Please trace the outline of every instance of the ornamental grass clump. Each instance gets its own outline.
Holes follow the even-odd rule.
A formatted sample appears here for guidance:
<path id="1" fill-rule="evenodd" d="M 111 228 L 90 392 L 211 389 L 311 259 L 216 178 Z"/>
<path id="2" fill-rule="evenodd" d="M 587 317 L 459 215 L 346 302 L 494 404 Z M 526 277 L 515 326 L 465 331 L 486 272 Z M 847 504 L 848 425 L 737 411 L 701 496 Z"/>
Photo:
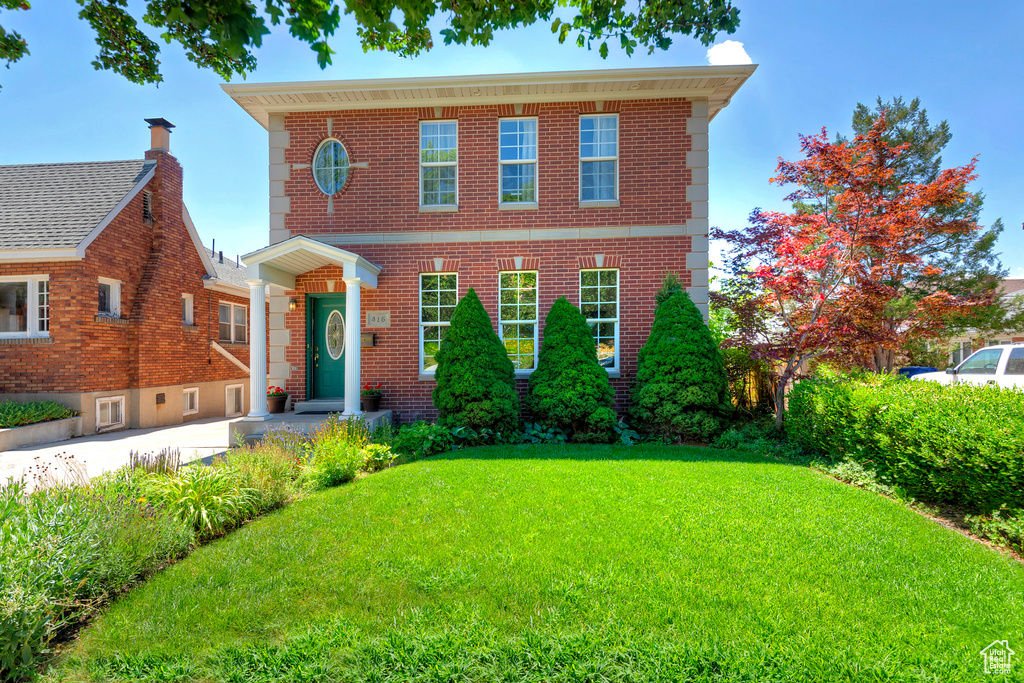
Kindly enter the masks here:
<path id="1" fill-rule="evenodd" d="M 632 418 L 647 431 L 675 440 L 708 442 L 723 431 L 732 412 L 728 381 L 721 353 L 700 312 L 674 276 L 669 275 L 658 294 L 654 322 L 649 336 L 638 356 L 636 383 L 632 393 Z"/>
<path id="2" fill-rule="evenodd" d="M 544 337 L 536 370 L 530 375 L 527 405 L 537 416 L 538 422 L 565 430 L 573 441 L 592 442 L 606 442 L 610 440 L 617 418 L 614 408 L 614 393 L 609 383 L 607 371 L 598 363 L 596 345 L 589 326 L 581 312 L 564 297 L 560 297 L 552 306 L 545 320 Z"/>
<path id="3" fill-rule="evenodd" d="M 208 539 L 221 535 L 235 526 L 257 515 L 259 511 L 259 493 L 256 489 L 240 487 L 238 471 L 224 467 L 220 468 L 192 465 L 181 470 L 174 476 L 151 476 L 143 482 L 143 491 L 154 504 L 167 509 L 169 513 L 194 531 L 200 539 Z"/>
<path id="4" fill-rule="evenodd" d="M 457 305 L 436 357 L 437 367 L 435 376 L 437 384 L 432 393 L 433 403 L 439 412 L 439 424 L 450 427 L 464 426 L 474 429 L 490 429 L 496 432 L 511 431 L 518 427 L 520 403 L 516 389 L 514 367 L 503 344 L 494 331 L 491 319 L 471 287 Z"/>

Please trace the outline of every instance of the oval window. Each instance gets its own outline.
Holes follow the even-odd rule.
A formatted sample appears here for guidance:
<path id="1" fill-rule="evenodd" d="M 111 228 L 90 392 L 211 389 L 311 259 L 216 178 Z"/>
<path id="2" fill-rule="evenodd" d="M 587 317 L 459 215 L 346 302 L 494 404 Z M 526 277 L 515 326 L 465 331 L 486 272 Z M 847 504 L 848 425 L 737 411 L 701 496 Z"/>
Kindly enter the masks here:
<path id="1" fill-rule="evenodd" d="M 325 194 L 330 196 L 339 193 L 346 183 L 350 164 L 347 152 L 340 141 L 330 138 L 323 141 L 315 152 L 312 168 L 315 181 L 319 189 Z"/>
<path id="2" fill-rule="evenodd" d="M 325 338 L 327 350 L 330 356 L 334 360 L 338 360 L 341 356 L 344 350 L 345 338 L 345 325 L 344 320 L 341 314 L 338 310 L 334 310 L 328 315 L 325 333 Z"/>

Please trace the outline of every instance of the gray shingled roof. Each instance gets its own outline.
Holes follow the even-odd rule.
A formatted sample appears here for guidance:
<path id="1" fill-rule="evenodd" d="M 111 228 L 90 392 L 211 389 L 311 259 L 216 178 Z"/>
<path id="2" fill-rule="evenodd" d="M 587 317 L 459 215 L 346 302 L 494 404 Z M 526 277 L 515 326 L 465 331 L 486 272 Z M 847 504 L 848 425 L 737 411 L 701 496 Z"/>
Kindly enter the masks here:
<path id="1" fill-rule="evenodd" d="M 142 178 L 155 162 L 141 159 L 120 161 L 0 166 L 0 250 L 75 248 Z"/>
<path id="2" fill-rule="evenodd" d="M 247 289 L 247 268 L 243 263 L 236 267 L 236 258 L 225 255 L 223 264 L 219 262 L 219 258 L 217 253 L 205 248 L 207 254 L 213 262 L 217 279 L 228 284 L 236 285 Z"/>

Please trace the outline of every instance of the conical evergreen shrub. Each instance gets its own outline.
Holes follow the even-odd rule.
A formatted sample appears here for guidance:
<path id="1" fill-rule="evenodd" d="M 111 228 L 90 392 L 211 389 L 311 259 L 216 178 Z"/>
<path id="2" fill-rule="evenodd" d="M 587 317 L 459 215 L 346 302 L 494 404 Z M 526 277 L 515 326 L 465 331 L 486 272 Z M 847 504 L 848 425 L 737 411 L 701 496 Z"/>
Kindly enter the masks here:
<path id="1" fill-rule="evenodd" d="M 658 303 L 651 332 L 639 354 L 636 380 L 632 396 L 631 417 L 636 424 L 648 430 L 673 439 L 709 441 L 723 430 L 732 411 L 727 378 L 721 353 L 699 311 L 674 277 L 670 276 L 655 299 Z"/>
<path id="2" fill-rule="evenodd" d="M 506 431 L 518 429 L 520 402 L 515 386 L 514 368 L 503 345 L 494 330 L 490 318 L 472 287 L 457 305 L 436 357 L 437 366 L 435 377 L 437 384 L 432 393 L 433 404 L 439 412 L 439 423 L 450 427 L 465 426 L 475 429 L 487 428 L 497 431 Z"/>
<path id="3" fill-rule="evenodd" d="M 565 298 L 561 297 L 555 301 L 545 319 L 544 336 L 537 366 L 529 380 L 528 404 L 540 423 L 564 429 L 576 441 L 606 441 L 610 439 L 617 417 L 614 410 L 614 392 L 609 383 L 607 372 L 597 361 L 596 346 L 589 326 L 581 312 Z"/>

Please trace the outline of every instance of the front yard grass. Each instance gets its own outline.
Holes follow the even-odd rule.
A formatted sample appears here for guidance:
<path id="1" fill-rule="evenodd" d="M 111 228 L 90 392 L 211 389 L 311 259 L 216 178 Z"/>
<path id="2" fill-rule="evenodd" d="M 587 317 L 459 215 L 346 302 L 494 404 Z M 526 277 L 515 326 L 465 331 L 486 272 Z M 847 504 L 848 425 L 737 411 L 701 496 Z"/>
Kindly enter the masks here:
<path id="1" fill-rule="evenodd" d="M 1024 566 L 878 495 L 837 482 L 811 469 L 708 449 L 647 446 L 519 446 L 470 449 L 401 466 L 302 500 L 204 547 L 119 600 L 56 659 L 49 680 L 326 681 L 986 681 L 979 651 L 998 638 L 1019 651 L 1024 643 Z"/>

